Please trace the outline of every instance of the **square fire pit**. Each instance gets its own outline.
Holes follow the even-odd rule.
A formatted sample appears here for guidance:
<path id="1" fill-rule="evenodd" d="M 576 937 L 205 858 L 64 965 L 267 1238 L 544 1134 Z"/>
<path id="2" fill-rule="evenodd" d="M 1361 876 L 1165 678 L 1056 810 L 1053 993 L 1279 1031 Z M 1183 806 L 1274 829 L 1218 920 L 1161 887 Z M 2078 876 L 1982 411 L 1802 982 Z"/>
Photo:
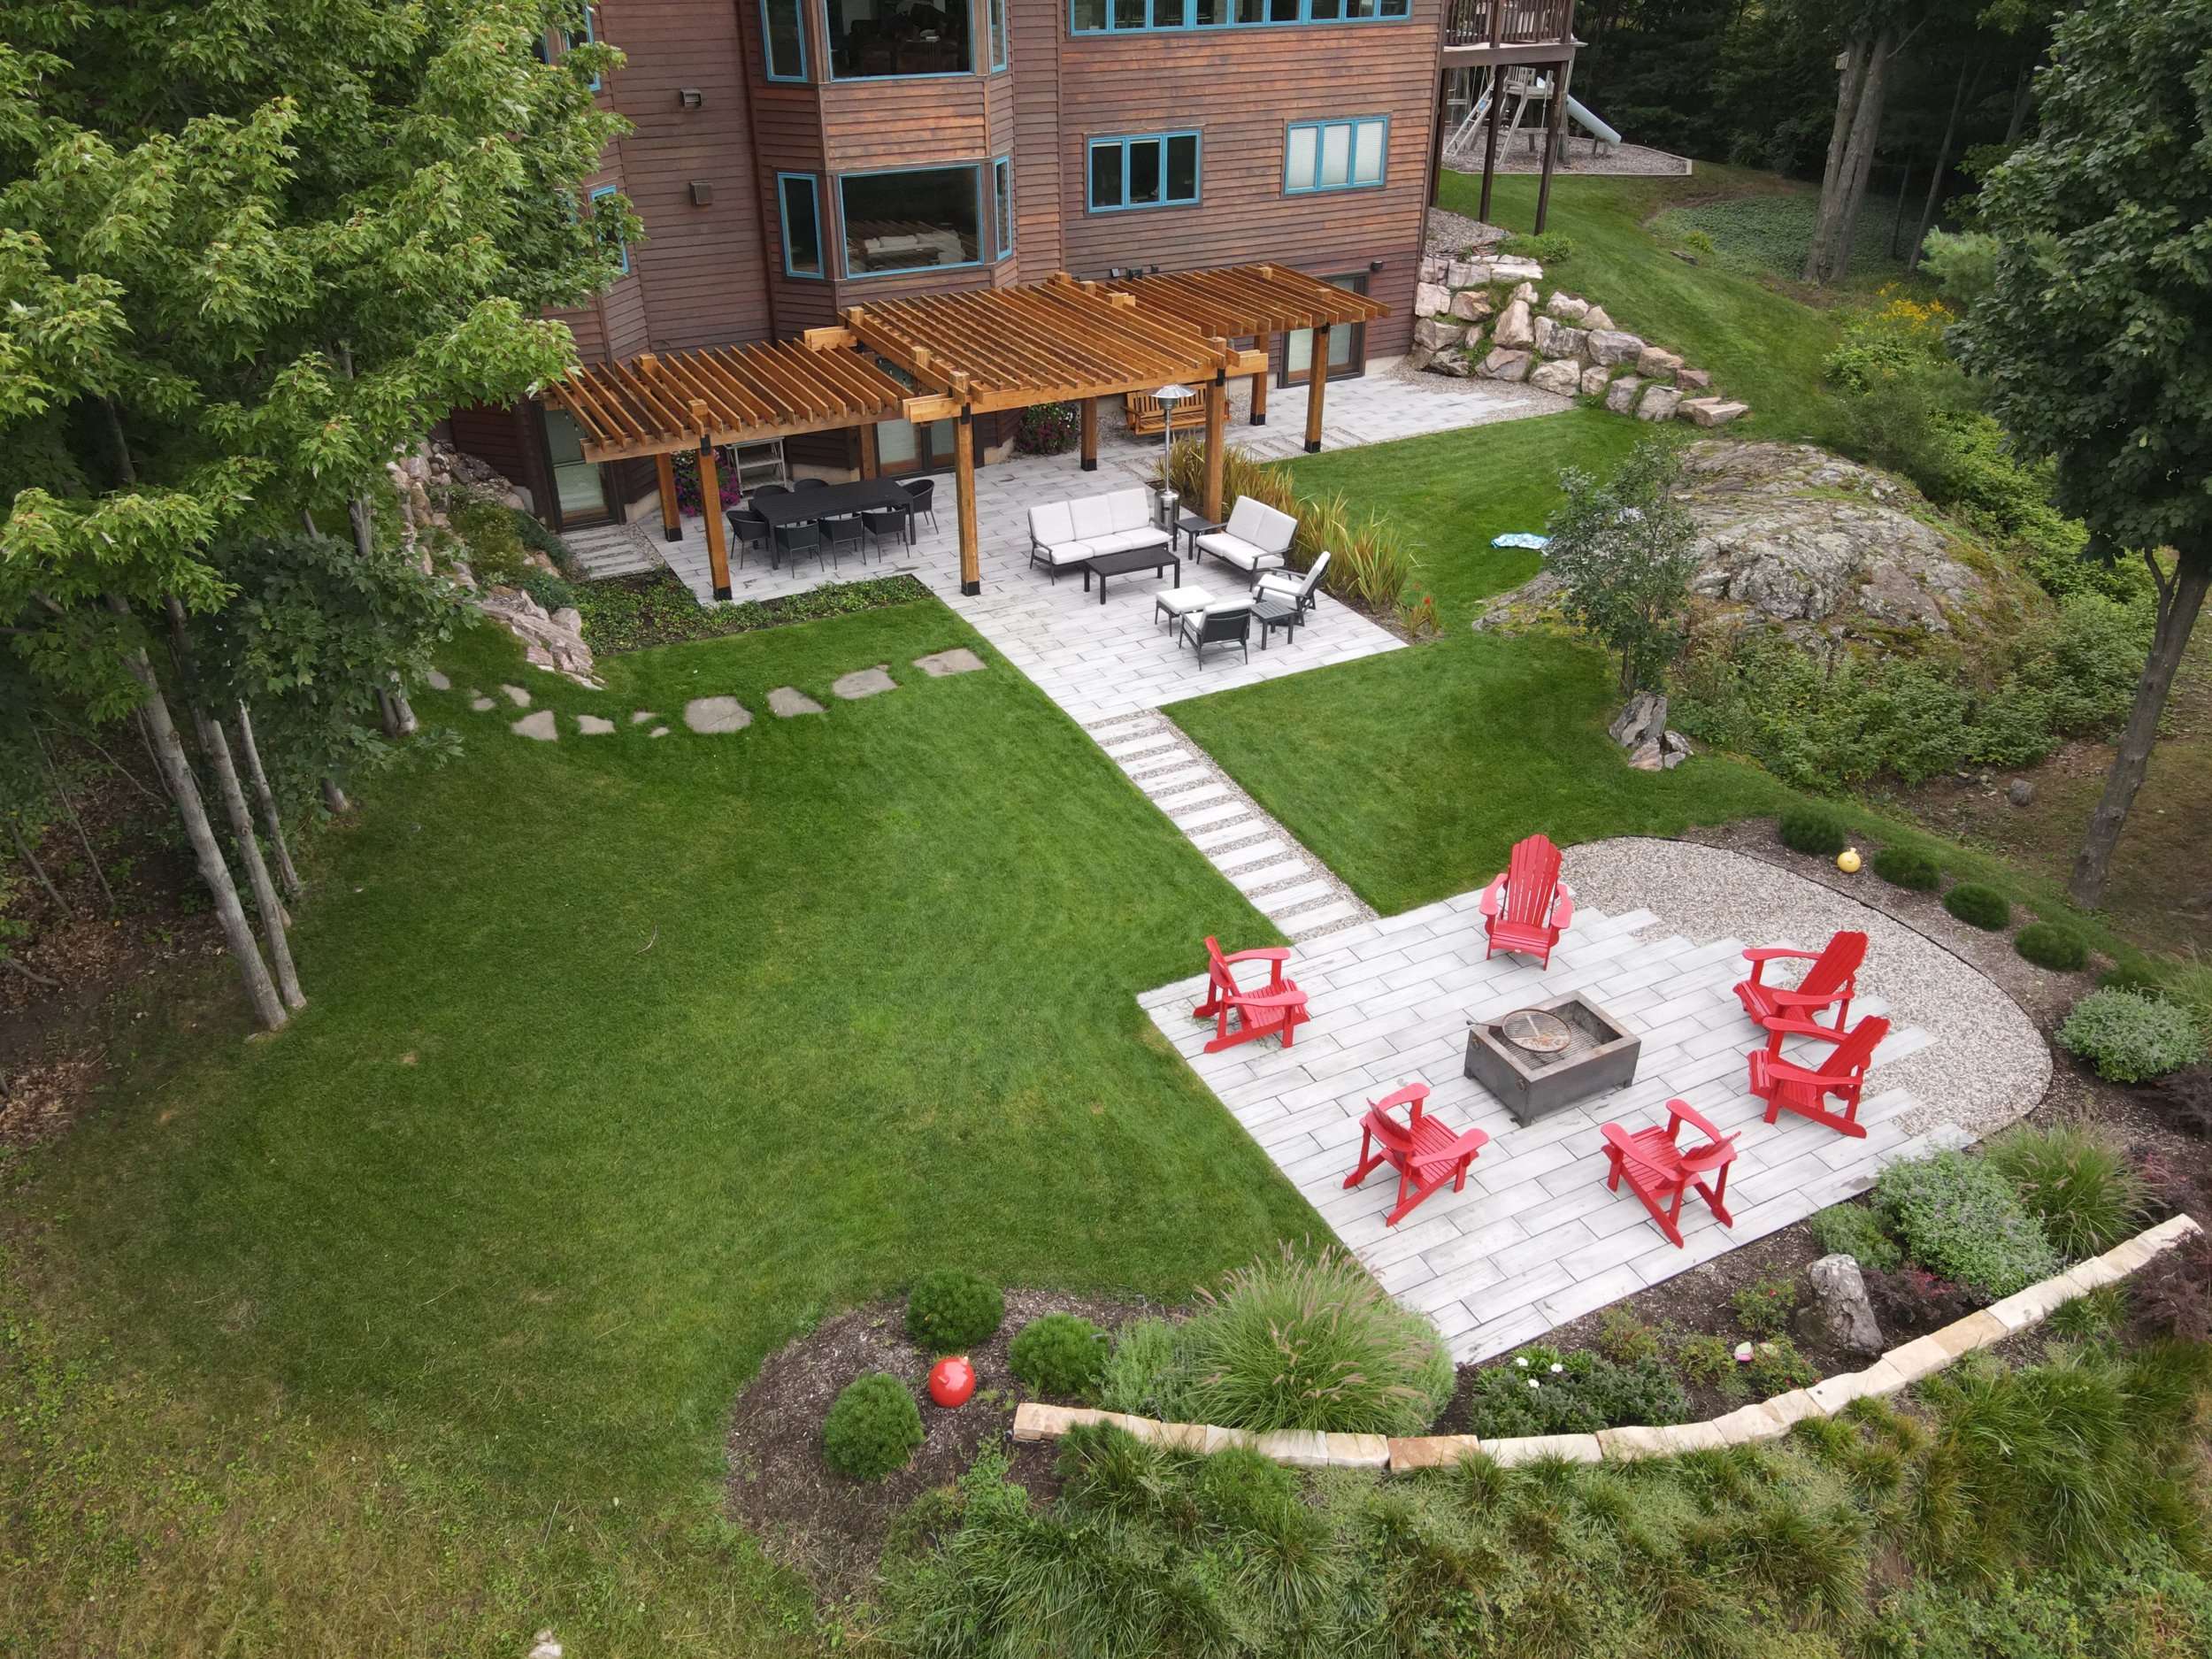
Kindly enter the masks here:
<path id="1" fill-rule="evenodd" d="M 1640 1051 L 1640 1041 L 1598 1005 L 1575 994 L 1508 1012 L 1494 1020 L 1470 1021 L 1464 1071 L 1500 1099 L 1523 1126 L 1576 1102 L 1632 1082 Z"/>

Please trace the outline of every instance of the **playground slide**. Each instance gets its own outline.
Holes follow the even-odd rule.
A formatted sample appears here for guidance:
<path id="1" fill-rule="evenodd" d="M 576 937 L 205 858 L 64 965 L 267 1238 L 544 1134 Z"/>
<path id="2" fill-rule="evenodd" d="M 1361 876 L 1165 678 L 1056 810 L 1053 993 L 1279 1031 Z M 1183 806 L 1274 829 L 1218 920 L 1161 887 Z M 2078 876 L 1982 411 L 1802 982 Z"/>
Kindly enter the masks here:
<path id="1" fill-rule="evenodd" d="M 1623 142 L 1621 134 L 1593 113 L 1570 93 L 1566 101 L 1568 114 L 1601 142 L 1610 146 L 1617 146 Z"/>

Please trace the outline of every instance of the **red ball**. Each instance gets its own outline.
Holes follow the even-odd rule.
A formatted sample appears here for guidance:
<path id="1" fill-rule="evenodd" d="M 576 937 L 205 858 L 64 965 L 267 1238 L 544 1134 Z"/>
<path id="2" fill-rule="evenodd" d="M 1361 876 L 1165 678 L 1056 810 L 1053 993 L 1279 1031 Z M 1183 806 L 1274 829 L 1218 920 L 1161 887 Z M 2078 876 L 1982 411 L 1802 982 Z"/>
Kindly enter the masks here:
<path id="1" fill-rule="evenodd" d="M 973 1394 L 976 1386 L 976 1376 L 971 1363 L 964 1356 L 949 1356 L 940 1360 L 931 1369 L 928 1378 L 928 1391 L 934 1402 L 946 1409 L 956 1409 L 964 1404 Z"/>

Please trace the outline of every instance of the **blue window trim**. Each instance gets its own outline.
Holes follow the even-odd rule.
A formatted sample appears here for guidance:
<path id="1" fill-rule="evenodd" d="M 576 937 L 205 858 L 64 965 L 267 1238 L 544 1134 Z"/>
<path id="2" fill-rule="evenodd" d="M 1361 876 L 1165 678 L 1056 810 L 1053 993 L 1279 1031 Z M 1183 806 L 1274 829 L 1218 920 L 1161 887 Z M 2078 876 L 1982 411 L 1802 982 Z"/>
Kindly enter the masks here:
<path id="1" fill-rule="evenodd" d="M 584 44 L 588 45 L 596 44 L 595 27 L 593 5 L 587 4 L 583 8 L 585 28 Z M 595 93 L 602 91 L 603 84 L 603 76 L 595 75 L 588 84 L 589 89 Z"/>
<path id="2" fill-rule="evenodd" d="M 597 211 L 596 205 L 602 199 L 620 194 L 620 187 L 614 185 L 605 185 L 593 188 L 588 194 L 588 199 L 593 205 L 595 218 Z M 631 264 L 628 248 L 626 242 L 620 248 L 621 256 L 619 272 L 623 276 L 631 273 Z"/>
<path id="3" fill-rule="evenodd" d="M 1011 256 L 1015 250 L 1016 227 L 1012 199 L 1011 157 L 995 157 L 991 164 L 991 186 L 994 211 L 993 222 L 995 243 L 993 263 L 998 263 Z M 1005 233 L 1002 240 L 998 234 L 1002 224 Z"/>
<path id="4" fill-rule="evenodd" d="M 1380 6 L 1393 0 L 1376 0 L 1377 14 L 1365 17 L 1312 17 L 1313 0 L 1299 0 L 1299 15 L 1294 19 L 1241 21 L 1232 18 L 1220 22 L 1203 24 L 1195 23 L 1196 0 L 1182 0 L 1182 23 L 1123 27 L 1114 20 L 1114 0 L 1104 0 L 1106 19 L 1102 27 L 1088 28 L 1077 25 L 1075 9 L 1079 0 L 1067 0 L 1069 34 L 1075 38 L 1121 33 L 1155 33 L 1344 25 L 1405 24 L 1412 21 L 1412 0 L 1394 0 L 1403 9 L 1391 15 L 1381 15 Z M 1221 0 L 1233 11 L 1237 0 Z M 1340 0 L 1339 11 L 1350 0 Z"/>
<path id="5" fill-rule="evenodd" d="M 804 280 L 826 280 L 829 275 L 828 228 L 823 211 L 823 196 L 818 174 L 778 171 L 774 175 L 784 275 L 791 279 Z M 786 181 L 794 180 L 804 182 L 813 201 L 816 242 L 820 268 L 810 273 L 794 269 L 791 261 L 791 239 L 785 192 Z"/>
<path id="6" fill-rule="evenodd" d="M 837 73 L 833 54 L 826 73 L 826 81 L 841 84 L 863 81 L 908 81 L 972 78 L 977 72 L 973 66 L 975 41 L 970 40 L 972 68 L 965 70 L 932 72 L 917 74 L 845 75 Z M 801 0 L 803 12 L 818 7 L 824 23 L 826 37 L 828 30 L 826 0 Z M 1004 63 L 991 65 L 991 73 L 998 73 L 1006 67 Z M 951 4 L 966 5 L 969 0 L 951 0 Z M 985 14 L 986 34 L 989 30 L 987 8 Z M 987 40 L 985 43 L 987 57 L 991 48 Z M 973 30 L 973 19 L 971 15 L 970 28 Z"/>
<path id="7" fill-rule="evenodd" d="M 1010 54 L 1010 10 L 1012 0 L 984 0 L 984 17 L 990 73 L 1003 73 L 1009 67 Z M 995 7 L 997 15 L 997 28 L 993 28 L 993 11 Z"/>
<path id="8" fill-rule="evenodd" d="M 849 238 L 846 234 L 843 186 L 849 180 L 926 172 L 970 171 L 974 184 L 977 215 L 977 238 L 979 256 L 986 218 L 986 204 L 983 195 L 986 164 L 980 160 L 954 160 L 889 169 L 872 168 L 834 174 L 832 180 L 839 219 L 839 263 L 845 280 L 861 281 L 895 277 L 911 278 L 918 273 L 977 268 L 987 264 L 982 257 L 946 265 L 905 267 L 895 271 L 855 272 L 850 267 Z"/>
<path id="9" fill-rule="evenodd" d="M 1382 189 L 1387 186 L 1388 150 L 1391 118 L 1386 113 L 1290 122 L 1286 125 L 1284 191 L 1286 195 L 1332 194 L 1349 191 Z M 1313 130 L 1318 134 L 1335 126 L 1353 128 L 1356 142 L 1357 127 L 1379 121 L 1383 126 L 1383 157 L 1380 175 L 1372 181 L 1350 181 L 1339 185 L 1293 185 L 1289 175 L 1291 134 L 1301 130 Z M 1350 163 L 1356 171 L 1358 158 L 1355 152 Z M 1317 162 L 1322 139 L 1317 135 Z"/>
<path id="10" fill-rule="evenodd" d="M 1202 204 L 1203 191 L 1203 136 L 1200 129 L 1174 129 L 1161 132 L 1094 137 L 1086 142 L 1084 173 L 1086 211 L 1091 213 L 1110 213 L 1192 207 Z M 1129 191 L 1129 168 L 1128 148 L 1133 142 L 1158 142 L 1162 144 L 1162 190 L 1166 188 L 1165 142 L 1171 138 L 1188 136 L 1197 142 L 1197 164 L 1194 169 L 1196 194 L 1187 199 L 1164 199 L 1156 202 L 1132 204 L 1127 201 Z M 1090 201 L 1093 151 L 1110 145 L 1122 150 L 1122 204 L 1101 207 Z"/>
<path id="11" fill-rule="evenodd" d="M 761 21 L 764 76 L 768 81 L 787 84 L 810 82 L 809 50 L 805 21 L 809 8 L 806 0 L 790 0 L 798 16 L 799 70 L 795 75 L 777 73 L 773 67 L 774 50 L 770 33 L 769 6 L 774 0 L 760 0 L 759 12 Z"/>

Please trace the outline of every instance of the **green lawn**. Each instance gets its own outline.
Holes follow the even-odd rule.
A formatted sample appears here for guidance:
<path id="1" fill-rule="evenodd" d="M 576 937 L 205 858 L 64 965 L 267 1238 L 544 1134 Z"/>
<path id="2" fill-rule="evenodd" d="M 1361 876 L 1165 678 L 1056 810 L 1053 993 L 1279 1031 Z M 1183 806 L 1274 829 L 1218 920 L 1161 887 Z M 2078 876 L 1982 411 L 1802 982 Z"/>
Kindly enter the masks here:
<path id="1" fill-rule="evenodd" d="M 1068 720 L 936 602 L 609 660 L 603 695 L 520 667 L 510 640 L 481 630 L 448 654 L 458 687 L 519 680 L 556 708 L 614 716 L 616 736 L 530 743 L 454 693 L 426 696 L 420 712 L 467 733 L 457 762 L 372 787 L 358 826 L 329 838 L 295 939 L 312 1004 L 286 1033 L 250 1044 L 194 1035 L 162 1081 L 124 1086 L 103 1117 L 42 1159 L 26 1208 L 67 1267 L 35 1306 L 86 1340 L 51 1340 L 134 1395 L 256 1423 L 281 1407 L 287 1458 L 342 1487 L 346 1458 L 403 1467 L 437 1491 L 375 1564 L 339 1564 L 329 1548 L 279 1550 L 234 1597 L 284 1606 L 288 1644 L 219 1641 L 224 1606 L 160 1509 L 120 1556 L 36 1529 L 10 1555 L 58 1552 L 47 1574 L 0 1594 L 0 1626 L 37 1616 L 116 1630 L 84 1607 L 88 1585 L 176 1652 L 309 1652 L 303 1629 L 377 1629 L 423 1651 L 520 1652 L 533 1619 L 557 1625 L 577 1654 L 726 1651 L 780 1614 L 752 1544 L 713 1527 L 727 1409 L 764 1356 L 824 1311 L 888 1293 L 923 1266 L 963 1263 L 1002 1280 L 1169 1296 L 1318 1220 L 1153 1031 L 1133 995 L 1193 971 L 1207 932 L 1256 945 L 1277 936 Z M 61 1440 L 112 1440 L 111 1453 L 46 1471 L 50 1504 L 125 1510 L 134 1446 L 196 1434 L 170 1411 L 101 1417 L 90 1384 L 54 1409 L 87 1414 Z M 761 715 L 742 734 L 650 740 L 626 715 L 730 690 Z M 991 657 L 989 672 L 929 680 L 910 659 L 964 642 Z M 856 704 L 829 695 L 835 675 L 887 662 L 902 688 Z M 787 682 L 829 705 L 823 717 L 766 718 L 765 693 Z M 199 1479 L 230 1493 L 258 1454 L 221 1447 Z M 129 1568 L 133 1554 L 179 1562 L 177 1580 Z M 553 1560 L 580 1517 L 600 1543 Z M 357 1519 L 380 1506 L 355 1494 L 327 1511 Z"/>
<path id="2" fill-rule="evenodd" d="M 1746 193 L 1771 193 L 1778 183 L 1770 176 L 1700 164 L 1700 173 L 1689 179 L 1554 178 L 1548 231 L 1566 235 L 1575 246 L 1573 257 L 1547 267 L 1547 279 L 1604 305 L 1618 325 L 1684 354 L 1692 365 L 1712 371 L 1717 388 L 1749 402 L 1753 413 L 1732 431 L 1746 435 L 1794 439 L 1816 438 L 1829 427 L 1828 399 L 1816 384 L 1820 363 L 1840 338 L 1837 319 L 1770 286 L 1709 262 L 1693 265 L 1673 257 L 1644 221 L 1672 202 Z M 1522 232 L 1532 229 L 1537 179 L 1517 174 L 1495 179 L 1492 221 Z M 1479 202 L 1479 179 L 1448 170 L 1442 174 L 1438 204 L 1472 217 Z"/>

